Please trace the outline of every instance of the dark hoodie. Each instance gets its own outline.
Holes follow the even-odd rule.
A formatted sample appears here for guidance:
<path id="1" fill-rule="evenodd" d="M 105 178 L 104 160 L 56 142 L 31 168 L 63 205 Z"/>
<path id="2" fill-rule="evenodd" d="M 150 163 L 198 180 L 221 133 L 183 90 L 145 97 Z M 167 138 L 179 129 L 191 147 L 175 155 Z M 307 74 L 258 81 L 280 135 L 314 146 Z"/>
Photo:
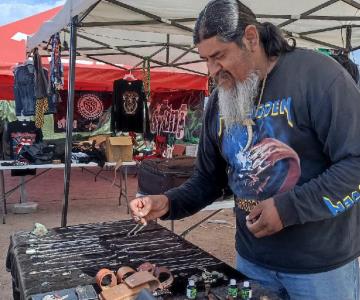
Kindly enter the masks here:
<path id="1" fill-rule="evenodd" d="M 211 95 L 205 117 L 194 174 L 185 184 L 166 193 L 170 201 L 169 219 L 179 219 L 195 213 L 211 203 L 221 195 L 221 190 L 227 183 L 238 198 L 261 201 L 273 196 L 281 219 L 285 228 L 276 234 L 262 238 L 254 238 L 245 225 L 245 212 L 236 208 L 237 227 L 236 238 L 236 249 L 241 256 L 258 265 L 278 271 L 293 273 L 313 273 L 327 271 L 341 266 L 360 255 L 360 236 L 358 232 L 360 223 L 360 141 L 360 92 L 349 74 L 332 59 L 309 50 L 298 49 L 279 57 L 278 62 L 268 76 L 262 103 L 254 113 L 253 137 L 248 148 L 249 133 L 245 126 L 237 125 L 225 130 L 220 126 L 216 91 Z"/>

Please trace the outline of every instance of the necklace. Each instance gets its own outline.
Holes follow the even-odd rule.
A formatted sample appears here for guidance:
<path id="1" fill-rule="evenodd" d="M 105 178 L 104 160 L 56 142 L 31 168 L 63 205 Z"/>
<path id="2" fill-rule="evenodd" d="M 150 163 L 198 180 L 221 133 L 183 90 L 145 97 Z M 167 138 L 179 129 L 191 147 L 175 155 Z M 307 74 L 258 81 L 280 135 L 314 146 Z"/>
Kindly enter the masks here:
<path id="1" fill-rule="evenodd" d="M 248 150 L 252 143 L 253 139 L 253 127 L 255 124 L 254 120 L 250 116 L 243 121 L 243 125 L 247 127 L 247 131 L 248 135 L 247 143 L 243 150 L 243 152 L 246 152 Z M 257 103 L 255 112 L 257 111 L 261 104 L 261 103 L 263 96 L 264 91 L 266 84 L 268 74 L 266 73 L 264 78 L 262 82 L 259 98 L 258 99 L 258 103 Z"/>
<path id="2" fill-rule="evenodd" d="M 263 97 L 264 87 L 265 89 L 268 74 L 266 72 L 266 74 L 262 82 L 262 84 L 260 94 L 258 100 L 257 107 L 256 105 L 256 110 L 258 109 L 261 103 Z"/>

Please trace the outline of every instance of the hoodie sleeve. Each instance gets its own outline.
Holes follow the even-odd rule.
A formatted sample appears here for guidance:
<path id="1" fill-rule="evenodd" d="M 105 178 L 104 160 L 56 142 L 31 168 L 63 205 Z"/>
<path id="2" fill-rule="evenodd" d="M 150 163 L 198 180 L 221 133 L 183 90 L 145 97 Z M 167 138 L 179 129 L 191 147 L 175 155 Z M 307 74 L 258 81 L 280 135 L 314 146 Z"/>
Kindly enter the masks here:
<path id="1" fill-rule="evenodd" d="M 341 72 L 335 78 L 326 91 L 316 99 L 313 98 L 309 106 L 309 110 L 312 128 L 323 146 L 322 152 L 329 158 L 329 167 L 317 177 L 287 192 L 274 196 L 275 203 L 284 226 L 300 224 L 332 218 L 349 210 L 355 205 L 359 205 L 360 195 L 359 189 L 360 179 L 360 144 L 359 140 L 360 132 L 360 91 L 348 75 Z"/>
<path id="2" fill-rule="evenodd" d="M 195 170 L 192 176 L 180 187 L 169 190 L 164 194 L 169 198 L 170 204 L 170 212 L 163 218 L 170 219 L 180 219 L 191 215 L 199 211 L 203 208 L 210 204 L 222 194 L 222 190 L 227 184 L 226 163 L 220 153 L 216 127 L 216 112 L 214 100 L 215 96 L 212 96 L 207 107 L 201 133 L 196 162 Z"/>

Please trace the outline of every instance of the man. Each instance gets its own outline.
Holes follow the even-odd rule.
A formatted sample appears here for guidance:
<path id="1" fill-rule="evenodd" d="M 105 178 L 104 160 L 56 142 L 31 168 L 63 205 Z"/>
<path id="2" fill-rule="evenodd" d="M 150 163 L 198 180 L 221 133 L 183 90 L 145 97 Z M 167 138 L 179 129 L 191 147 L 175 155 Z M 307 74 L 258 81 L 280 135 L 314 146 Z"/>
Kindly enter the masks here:
<path id="1" fill-rule="evenodd" d="M 210 74 L 216 81 L 218 88 L 212 93 L 206 111 L 195 172 L 186 183 L 161 195 L 157 195 L 134 199 L 131 203 L 132 214 L 143 222 L 160 217 L 164 219 L 179 219 L 193 214 L 211 203 L 221 194 L 221 190 L 228 184 L 236 197 L 236 210 L 237 230 L 236 234 L 237 270 L 274 290 L 284 299 L 323 299 L 351 300 L 358 299 L 360 238 L 358 233 L 360 222 L 360 147 L 358 139 L 360 131 L 360 92 L 346 70 L 332 59 L 309 50 L 296 49 L 288 44 L 275 26 L 269 23 L 259 24 L 251 10 L 236 0 L 215 0 L 210 2 L 199 15 L 194 32 L 194 39 L 201 57 L 206 60 Z"/>
<path id="2" fill-rule="evenodd" d="M 348 54 L 340 52 L 340 53 L 329 55 L 333 58 L 339 63 L 346 69 L 358 85 L 359 82 L 359 76 L 360 78 L 359 70 L 357 64 L 352 61 L 349 57 Z"/>

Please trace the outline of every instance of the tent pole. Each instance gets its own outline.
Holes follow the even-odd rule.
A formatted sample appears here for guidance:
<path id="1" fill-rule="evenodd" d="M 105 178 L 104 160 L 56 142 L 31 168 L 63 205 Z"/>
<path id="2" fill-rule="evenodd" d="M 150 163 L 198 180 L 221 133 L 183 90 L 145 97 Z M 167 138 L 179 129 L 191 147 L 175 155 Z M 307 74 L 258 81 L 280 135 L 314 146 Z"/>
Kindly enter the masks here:
<path id="1" fill-rule="evenodd" d="M 350 52 L 352 47 L 351 43 L 352 35 L 352 28 L 349 24 L 347 27 L 346 25 L 346 46 L 345 44 L 346 49 L 345 50 L 347 55 L 349 55 Z"/>
<path id="2" fill-rule="evenodd" d="M 75 71 L 76 55 L 76 38 L 78 18 L 76 15 L 72 20 L 70 26 L 70 60 L 69 64 L 68 85 L 67 113 L 66 118 L 66 133 L 65 156 L 64 181 L 64 196 L 62 212 L 61 227 L 65 227 L 67 224 L 68 198 L 69 198 L 69 189 L 71 170 L 71 160 L 72 140 L 73 122 L 74 100 Z"/>

